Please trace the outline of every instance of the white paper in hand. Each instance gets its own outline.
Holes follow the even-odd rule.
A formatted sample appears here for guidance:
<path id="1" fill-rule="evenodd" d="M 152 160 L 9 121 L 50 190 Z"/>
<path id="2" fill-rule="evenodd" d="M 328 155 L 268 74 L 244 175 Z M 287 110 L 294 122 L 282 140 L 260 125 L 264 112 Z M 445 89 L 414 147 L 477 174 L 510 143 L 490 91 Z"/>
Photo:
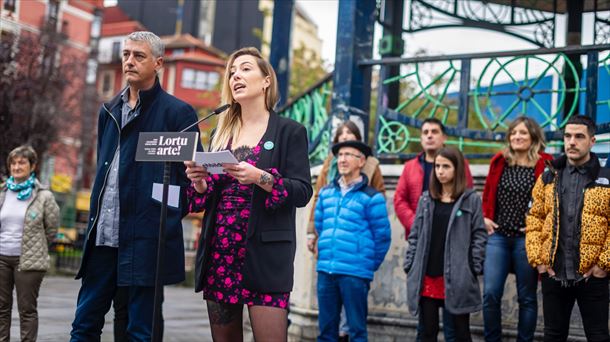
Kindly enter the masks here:
<path id="1" fill-rule="evenodd" d="M 239 163 L 231 151 L 227 150 L 212 152 L 196 152 L 195 157 L 195 161 L 197 165 L 201 165 L 205 166 L 210 174 L 219 174 L 223 173 L 223 169 L 222 164 L 235 164 Z"/>

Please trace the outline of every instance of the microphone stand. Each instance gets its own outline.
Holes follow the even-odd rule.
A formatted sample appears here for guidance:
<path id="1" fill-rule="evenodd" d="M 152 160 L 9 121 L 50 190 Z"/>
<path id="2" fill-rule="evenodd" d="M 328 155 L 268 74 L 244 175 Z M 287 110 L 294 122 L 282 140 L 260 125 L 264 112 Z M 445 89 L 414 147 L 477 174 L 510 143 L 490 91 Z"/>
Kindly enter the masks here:
<path id="1" fill-rule="evenodd" d="M 162 269 L 164 257 L 165 231 L 167 216 L 167 207 L 169 186 L 171 171 L 171 162 L 165 160 L 164 164 L 162 196 L 160 219 L 157 254 L 156 267 L 153 312 L 152 334 L 151 338 L 153 342 L 162 342 L 162 298 L 163 291 L 162 276 Z M 183 129 L 179 132 L 184 132 L 213 116 L 221 113 L 230 107 L 228 103 L 211 112 L 210 114 Z"/>

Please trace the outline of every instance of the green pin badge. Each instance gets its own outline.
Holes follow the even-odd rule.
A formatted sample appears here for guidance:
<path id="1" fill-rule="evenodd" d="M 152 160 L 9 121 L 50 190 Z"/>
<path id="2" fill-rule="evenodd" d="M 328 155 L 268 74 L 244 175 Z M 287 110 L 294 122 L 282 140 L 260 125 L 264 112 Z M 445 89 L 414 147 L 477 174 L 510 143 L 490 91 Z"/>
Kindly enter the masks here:
<path id="1" fill-rule="evenodd" d="M 272 150 L 274 147 L 274 143 L 271 141 L 266 141 L 263 146 L 266 150 Z"/>
<path id="2" fill-rule="evenodd" d="M 456 216 L 459 217 L 463 215 L 461 214 L 463 214 L 461 210 L 459 210 L 456 212 Z"/>

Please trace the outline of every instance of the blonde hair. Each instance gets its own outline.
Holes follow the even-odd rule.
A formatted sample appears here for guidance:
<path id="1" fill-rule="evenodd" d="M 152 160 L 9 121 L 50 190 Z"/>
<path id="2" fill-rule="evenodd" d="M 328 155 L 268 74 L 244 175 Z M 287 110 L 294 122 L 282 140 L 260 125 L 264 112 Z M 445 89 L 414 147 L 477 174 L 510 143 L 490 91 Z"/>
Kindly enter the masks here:
<path id="1" fill-rule="evenodd" d="M 238 135 L 241 128 L 241 105 L 234 100 L 229 83 L 231 75 L 231 68 L 236 58 L 246 55 L 253 56 L 256 60 L 258 66 L 264 76 L 269 77 L 270 81 L 269 87 L 265 89 L 265 108 L 269 111 L 273 111 L 279 99 L 276 75 L 274 70 L 270 63 L 264 59 L 258 49 L 251 47 L 245 47 L 234 52 L 230 55 L 226 65 L 221 95 L 223 103 L 231 104 L 229 109 L 219 115 L 217 128 L 211 143 L 211 151 L 217 151 L 226 148 L 230 138 Z"/>
<path id="2" fill-rule="evenodd" d="M 539 159 L 539 152 L 544 151 L 546 144 L 544 134 L 540 126 L 531 118 L 524 116 L 520 116 L 513 121 L 509 126 L 506 136 L 506 140 L 507 146 L 503 153 L 504 156 L 509 166 L 514 166 L 517 162 L 516 154 L 510 144 L 510 137 L 516 126 L 522 123 L 525 125 L 530 135 L 531 140 L 531 144 L 527 154 L 530 165 L 534 165 Z"/>

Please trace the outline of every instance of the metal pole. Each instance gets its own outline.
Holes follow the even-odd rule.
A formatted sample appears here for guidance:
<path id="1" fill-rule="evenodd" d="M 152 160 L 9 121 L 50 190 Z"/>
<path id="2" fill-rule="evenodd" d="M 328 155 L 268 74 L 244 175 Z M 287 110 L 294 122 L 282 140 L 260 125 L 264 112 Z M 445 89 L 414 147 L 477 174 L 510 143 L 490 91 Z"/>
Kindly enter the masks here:
<path id="1" fill-rule="evenodd" d="M 589 116 L 595 123 L 597 119 L 598 76 L 599 54 L 597 51 L 592 51 L 587 54 L 586 92 L 586 96 L 585 115 Z"/>
<path id="2" fill-rule="evenodd" d="M 344 113 L 343 109 L 353 107 L 359 109 L 367 115 L 356 114 L 362 119 L 364 127 L 363 137 L 364 141 L 368 142 L 371 78 L 371 67 L 360 67 L 358 62 L 371 58 L 373 50 L 373 39 L 376 3 L 372 0 L 353 1 L 349 0 L 340 0 L 339 4 L 336 45 L 335 68 L 333 79 L 333 87 L 332 110 L 333 115 L 341 114 L 348 115 L 353 113 Z"/>
<path id="3" fill-rule="evenodd" d="M 273 24 L 270 54 L 269 60 L 276 73 L 280 98 L 278 105 L 280 107 L 285 104 L 289 96 L 291 53 L 291 35 L 293 16 L 294 0 L 278 0 L 274 2 L 273 15 Z"/>
<path id="4" fill-rule="evenodd" d="M 167 208 L 169 184 L 170 178 L 171 162 L 164 162 L 163 187 L 160 218 L 157 257 L 155 279 L 154 301 L 153 314 L 152 339 L 153 342 L 162 342 L 162 330 L 163 326 L 162 317 L 162 307 L 163 285 L 162 279 L 163 269 L 162 270 L 164 256 L 165 234 L 165 230 L 167 214 Z"/>
<path id="5" fill-rule="evenodd" d="M 580 45 L 582 41 L 582 24 L 584 9 L 584 2 L 578 1 L 567 1 L 566 4 L 567 24 L 566 31 L 566 45 Z M 566 89 L 577 89 L 581 87 L 579 81 L 582 76 L 583 69 L 579 54 L 567 54 L 567 59 L 572 63 L 576 70 L 576 75 L 573 75 L 569 67 L 565 66 L 563 71 L 564 75 Z M 562 121 L 572 113 L 569 112 L 572 107 L 574 100 L 578 98 L 577 93 L 566 92 L 563 112 Z M 578 104 L 574 114 L 578 114 Z"/>

